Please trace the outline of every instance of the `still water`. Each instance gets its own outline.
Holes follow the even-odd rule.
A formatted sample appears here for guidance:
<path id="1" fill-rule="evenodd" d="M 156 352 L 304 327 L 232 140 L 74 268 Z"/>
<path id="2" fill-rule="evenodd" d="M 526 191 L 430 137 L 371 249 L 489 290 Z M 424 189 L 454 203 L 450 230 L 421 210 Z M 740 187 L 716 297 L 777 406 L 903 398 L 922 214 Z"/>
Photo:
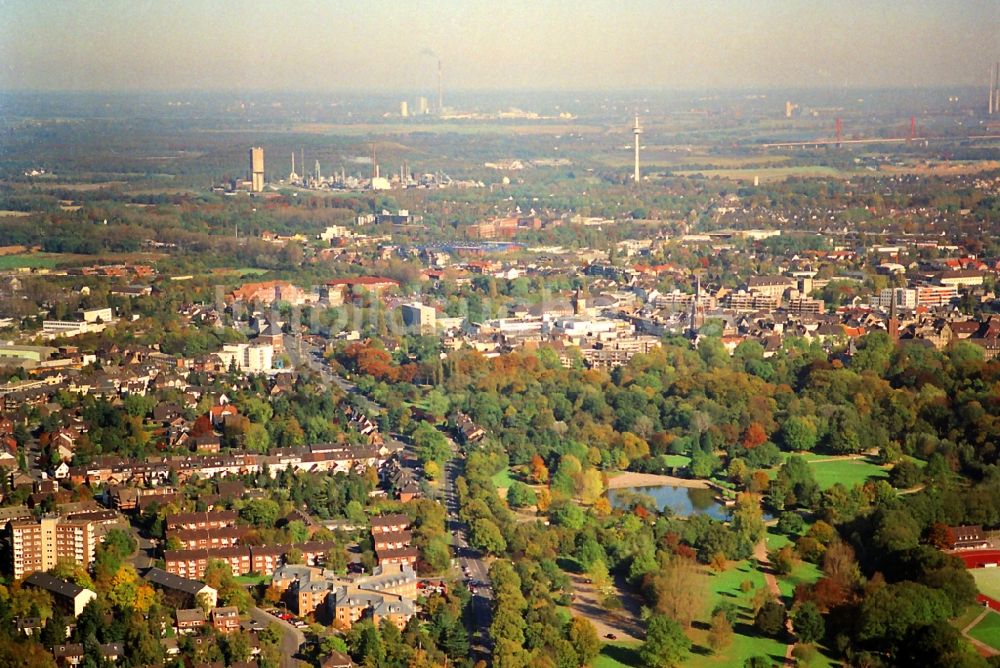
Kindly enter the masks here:
<path id="1" fill-rule="evenodd" d="M 674 515 L 685 517 L 694 514 L 706 514 L 714 518 L 723 520 L 728 518 L 728 510 L 716 501 L 714 491 L 710 489 L 699 489 L 667 485 L 660 485 L 617 489 L 608 491 L 608 497 L 612 505 L 617 508 L 627 505 L 627 497 L 634 495 L 642 495 L 652 498 L 657 508 L 661 510 L 669 507 Z"/>

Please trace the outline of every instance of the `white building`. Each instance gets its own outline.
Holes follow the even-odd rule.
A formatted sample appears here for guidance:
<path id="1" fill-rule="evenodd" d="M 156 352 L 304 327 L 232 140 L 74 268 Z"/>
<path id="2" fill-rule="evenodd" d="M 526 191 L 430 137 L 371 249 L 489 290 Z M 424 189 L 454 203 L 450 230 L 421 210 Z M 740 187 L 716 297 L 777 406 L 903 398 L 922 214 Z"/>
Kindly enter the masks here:
<path id="1" fill-rule="evenodd" d="M 238 344 L 225 344 L 222 351 L 217 353 L 226 367 L 234 366 L 241 371 L 251 373 L 257 373 L 269 371 L 273 367 L 274 347 L 270 344 L 255 344 L 242 343 Z"/>
<path id="2" fill-rule="evenodd" d="M 84 322 L 52 320 L 44 320 L 42 328 L 42 336 L 47 339 L 59 337 L 73 337 L 87 333 L 94 333 L 103 331 L 106 327 L 106 323 L 100 322 Z"/>
<path id="3" fill-rule="evenodd" d="M 436 329 L 436 310 L 432 307 L 421 304 L 418 302 L 405 304 L 400 307 L 404 325 L 408 328 L 424 334 L 434 333 Z"/>
<path id="4" fill-rule="evenodd" d="M 918 304 L 918 291 L 915 289 L 903 288 L 886 288 L 881 290 L 877 296 L 873 299 L 873 305 L 887 311 L 890 309 L 894 300 L 897 309 L 910 310 L 915 309 Z"/>
<path id="5" fill-rule="evenodd" d="M 105 308 L 98 308 L 83 310 L 83 318 L 85 322 L 90 323 L 102 322 L 106 323 L 111 322 L 114 318 L 111 307 Z"/>

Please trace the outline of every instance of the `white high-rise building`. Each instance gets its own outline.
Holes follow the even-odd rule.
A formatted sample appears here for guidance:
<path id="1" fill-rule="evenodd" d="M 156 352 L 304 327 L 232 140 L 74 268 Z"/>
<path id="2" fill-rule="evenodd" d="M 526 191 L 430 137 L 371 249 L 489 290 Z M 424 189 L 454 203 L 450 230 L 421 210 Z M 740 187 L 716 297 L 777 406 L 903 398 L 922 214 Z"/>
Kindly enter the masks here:
<path id="1" fill-rule="evenodd" d="M 436 312 L 434 308 L 416 302 L 408 304 L 401 305 L 401 312 L 404 325 L 413 330 L 418 331 L 422 334 L 427 334 L 434 333 L 436 326 Z"/>

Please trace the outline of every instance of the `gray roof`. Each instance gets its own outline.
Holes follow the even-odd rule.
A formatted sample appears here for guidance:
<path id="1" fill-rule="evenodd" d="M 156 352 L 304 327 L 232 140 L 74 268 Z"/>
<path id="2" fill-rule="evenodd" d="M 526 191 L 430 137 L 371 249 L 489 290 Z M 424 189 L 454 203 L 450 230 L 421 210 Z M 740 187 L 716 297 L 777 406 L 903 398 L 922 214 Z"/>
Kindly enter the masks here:
<path id="1" fill-rule="evenodd" d="M 24 583 L 46 590 L 55 595 L 69 599 L 74 599 L 81 593 L 88 590 L 72 582 L 58 578 L 43 572 L 36 572 L 25 578 Z"/>
<path id="2" fill-rule="evenodd" d="M 182 577 L 169 573 L 161 569 L 153 567 L 147 570 L 143 577 L 147 581 L 151 583 L 165 588 L 183 592 L 195 596 L 207 588 L 212 589 L 203 582 Z"/>

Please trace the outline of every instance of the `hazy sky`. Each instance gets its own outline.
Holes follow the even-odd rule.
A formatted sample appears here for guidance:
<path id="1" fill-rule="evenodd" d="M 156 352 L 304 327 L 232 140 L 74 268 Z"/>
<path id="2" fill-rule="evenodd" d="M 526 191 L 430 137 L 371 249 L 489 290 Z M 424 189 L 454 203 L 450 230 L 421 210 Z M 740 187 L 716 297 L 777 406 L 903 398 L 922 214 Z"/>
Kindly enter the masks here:
<path id="1" fill-rule="evenodd" d="M 0 0 L 0 89 L 166 90 L 189 89 L 258 90 L 369 90 L 426 89 L 435 87 L 436 52 L 443 62 L 445 86 L 451 89 L 633 89 L 884 86 L 985 84 L 990 62 L 1000 57 L 1000 0 L 690 0 L 539 0 L 529 1 L 479 0 L 295 0 L 269 2 L 254 0 Z"/>

